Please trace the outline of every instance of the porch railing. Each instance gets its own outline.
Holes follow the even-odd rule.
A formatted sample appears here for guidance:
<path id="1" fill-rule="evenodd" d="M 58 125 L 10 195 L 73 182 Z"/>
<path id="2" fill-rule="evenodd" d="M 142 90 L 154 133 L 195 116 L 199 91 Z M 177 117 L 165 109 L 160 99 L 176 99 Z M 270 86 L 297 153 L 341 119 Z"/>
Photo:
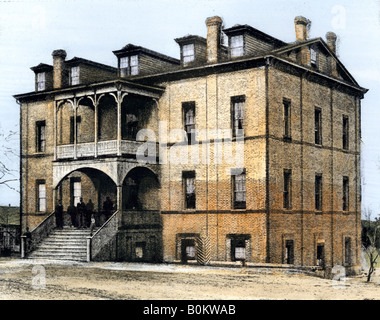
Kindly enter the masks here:
<path id="1" fill-rule="evenodd" d="M 103 248 L 111 242 L 115 237 L 118 231 L 119 211 L 116 211 L 95 233 L 91 236 L 87 237 L 87 262 L 91 261 L 96 258 Z"/>
<path id="2" fill-rule="evenodd" d="M 24 258 L 30 252 L 37 248 L 38 244 L 50 234 L 55 227 L 55 216 L 54 212 L 49 215 L 31 231 L 28 233 L 24 233 L 21 237 L 21 257 Z"/>

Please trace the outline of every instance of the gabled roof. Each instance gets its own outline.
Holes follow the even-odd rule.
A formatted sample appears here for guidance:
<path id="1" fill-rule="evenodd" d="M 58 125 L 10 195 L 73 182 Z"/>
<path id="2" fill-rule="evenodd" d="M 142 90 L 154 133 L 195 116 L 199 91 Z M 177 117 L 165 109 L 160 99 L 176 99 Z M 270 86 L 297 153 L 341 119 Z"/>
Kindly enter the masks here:
<path id="1" fill-rule="evenodd" d="M 341 61 L 340 61 L 335 52 L 333 52 L 323 39 L 319 37 L 320 38 L 315 38 L 303 41 L 297 41 L 289 44 L 283 47 L 273 50 L 271 53 L 275 55 L 280 55 L 303 47 L 308 46 L 315 44 L 318 44 L 324 48 L 333 59 L 337 62 L 337 66 L 339 66 L 339 67 L 352 84 L 359 86 L 359 84 L 358 83 L 345 67 Z"/>
<path id="2" fill-rule="evenodd" d="M 49 71 L 53 70 L 53 66 L 43 63 L 41 63 L 38 65 L 30 68 L 32 71 L 37 72 Z"/>
<path id="3" fill-rule="evenodd" d="M 122 48 L 123 49 L 113 51 L 114 54 L 118 57 L 120 57 L 132 54 L 144 53 L 155 58 L 156 58 L 175 64 L 180 64 L 180 60 L 171 57 L 152 50 L 145 48 L 141 46 L 137 46 L 132 44 L 127 44 L 127 45 Z"/>

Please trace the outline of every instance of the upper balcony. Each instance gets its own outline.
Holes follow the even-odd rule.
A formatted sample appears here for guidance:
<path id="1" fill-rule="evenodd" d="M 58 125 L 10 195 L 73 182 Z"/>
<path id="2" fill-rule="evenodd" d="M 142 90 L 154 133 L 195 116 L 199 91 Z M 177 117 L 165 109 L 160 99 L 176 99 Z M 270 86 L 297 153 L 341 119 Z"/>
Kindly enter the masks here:
<path id="1" fill-rule="evenodd" d="M 140 129 L 150 129 L 158 133 L 158 113 L 156 100 L 160 94 L 157 90 L 149 91 L 146 87 L 139 91 L 124 85 L 111 83 L 108 87 L 91 91 L 73 91 L 57 94 L 55 98 L 54 156 L 55 160 L 66 160 L 107 156 L 126 156 L 135 158 L 138 149 L 144 142 L 136 141 L 136 135 Z"/>

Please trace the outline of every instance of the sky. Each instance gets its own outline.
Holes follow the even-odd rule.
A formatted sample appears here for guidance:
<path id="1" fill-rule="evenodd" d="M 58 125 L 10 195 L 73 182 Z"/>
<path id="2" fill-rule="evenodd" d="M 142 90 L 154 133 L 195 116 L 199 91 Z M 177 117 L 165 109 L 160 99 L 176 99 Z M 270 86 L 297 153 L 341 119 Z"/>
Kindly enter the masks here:
<path id="1" fill-rule="evenodd" d="M 15 155 L 0 151 L 0 160 L 6 163 L 12 171 L 14 178 L 18 179 L 19 161 L 18 155 L 19 143 L 16 135 L 9 141 L 3 142 L 5 133 L 19 131 L 19 107 L 12 95 L 34 91 L 34 74 L 29 68 L 42 63 L 52 64 L 52 51 L 56 49 L 64 49 L 68 54 L 67 58 L 80 57 L 116 67 L 117 61 L 112 51 L 120 49 L 128 43 L 142 46 L 179 59 L 180 51 L 174 39 L 190 34 L 206 37 L 207 31 L 205 23 L 206 18 L 217 15 L 223 18 L 225 28 L 239 24 L 247 24 L 286 42 L 295 42 L 294 17 L 301 15 L 311 20 L 310 38 L 319 37 L 325 38 L 326 31 L 334 31 L 338 36 L 338 54 L 341 61 L 361 86 L 370 89 L 362 103 L 362 209 L 371 209 L 376 217 L 380 212 L 380 68 L 380 0 L 317 1 L 281 0 L 146 0 L 71 0 L 39 1 L 35 0 L 23 1 L 0 1 L 0 150 L 4 145 L 15 150 Z M 10 188 L 0 184 L 0 205 L 19 205 L 18 181 L 10 184 Z"/>

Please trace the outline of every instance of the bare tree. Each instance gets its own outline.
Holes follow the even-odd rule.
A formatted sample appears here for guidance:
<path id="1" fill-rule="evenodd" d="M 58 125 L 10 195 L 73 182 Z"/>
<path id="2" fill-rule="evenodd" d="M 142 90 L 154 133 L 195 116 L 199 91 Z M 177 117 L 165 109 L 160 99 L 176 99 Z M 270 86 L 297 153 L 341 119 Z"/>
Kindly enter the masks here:
<path id="1" fill-rule="evenodd" d="M 364 209 L 364 217 L 365 219 L 363 225 L 363 239 L 364 251 L 369 263 L 369 268 L 367 276 L 367 282 L 370 282 L 373 273 L 380 254 L 379 245 L 378 229 L 380 228 L 380 221 L 377 217 L 373 222 L 372 219 L 372 209 Z"/>
<path id="2" fill-rule="evenodd" d="M 18 170 L 12 168 L 12 164 L 18 163 L 18 158 L 19 156 L 17 152 L 15 146 L 17 145 L 18 131 L 11 131 L 4 133 L 4 131 L 0 129 L 0 185 L 4 185 L 10 189 L 19 192 L 16 188 L 12 186 L 12 183 L 18 181 Z"/>

